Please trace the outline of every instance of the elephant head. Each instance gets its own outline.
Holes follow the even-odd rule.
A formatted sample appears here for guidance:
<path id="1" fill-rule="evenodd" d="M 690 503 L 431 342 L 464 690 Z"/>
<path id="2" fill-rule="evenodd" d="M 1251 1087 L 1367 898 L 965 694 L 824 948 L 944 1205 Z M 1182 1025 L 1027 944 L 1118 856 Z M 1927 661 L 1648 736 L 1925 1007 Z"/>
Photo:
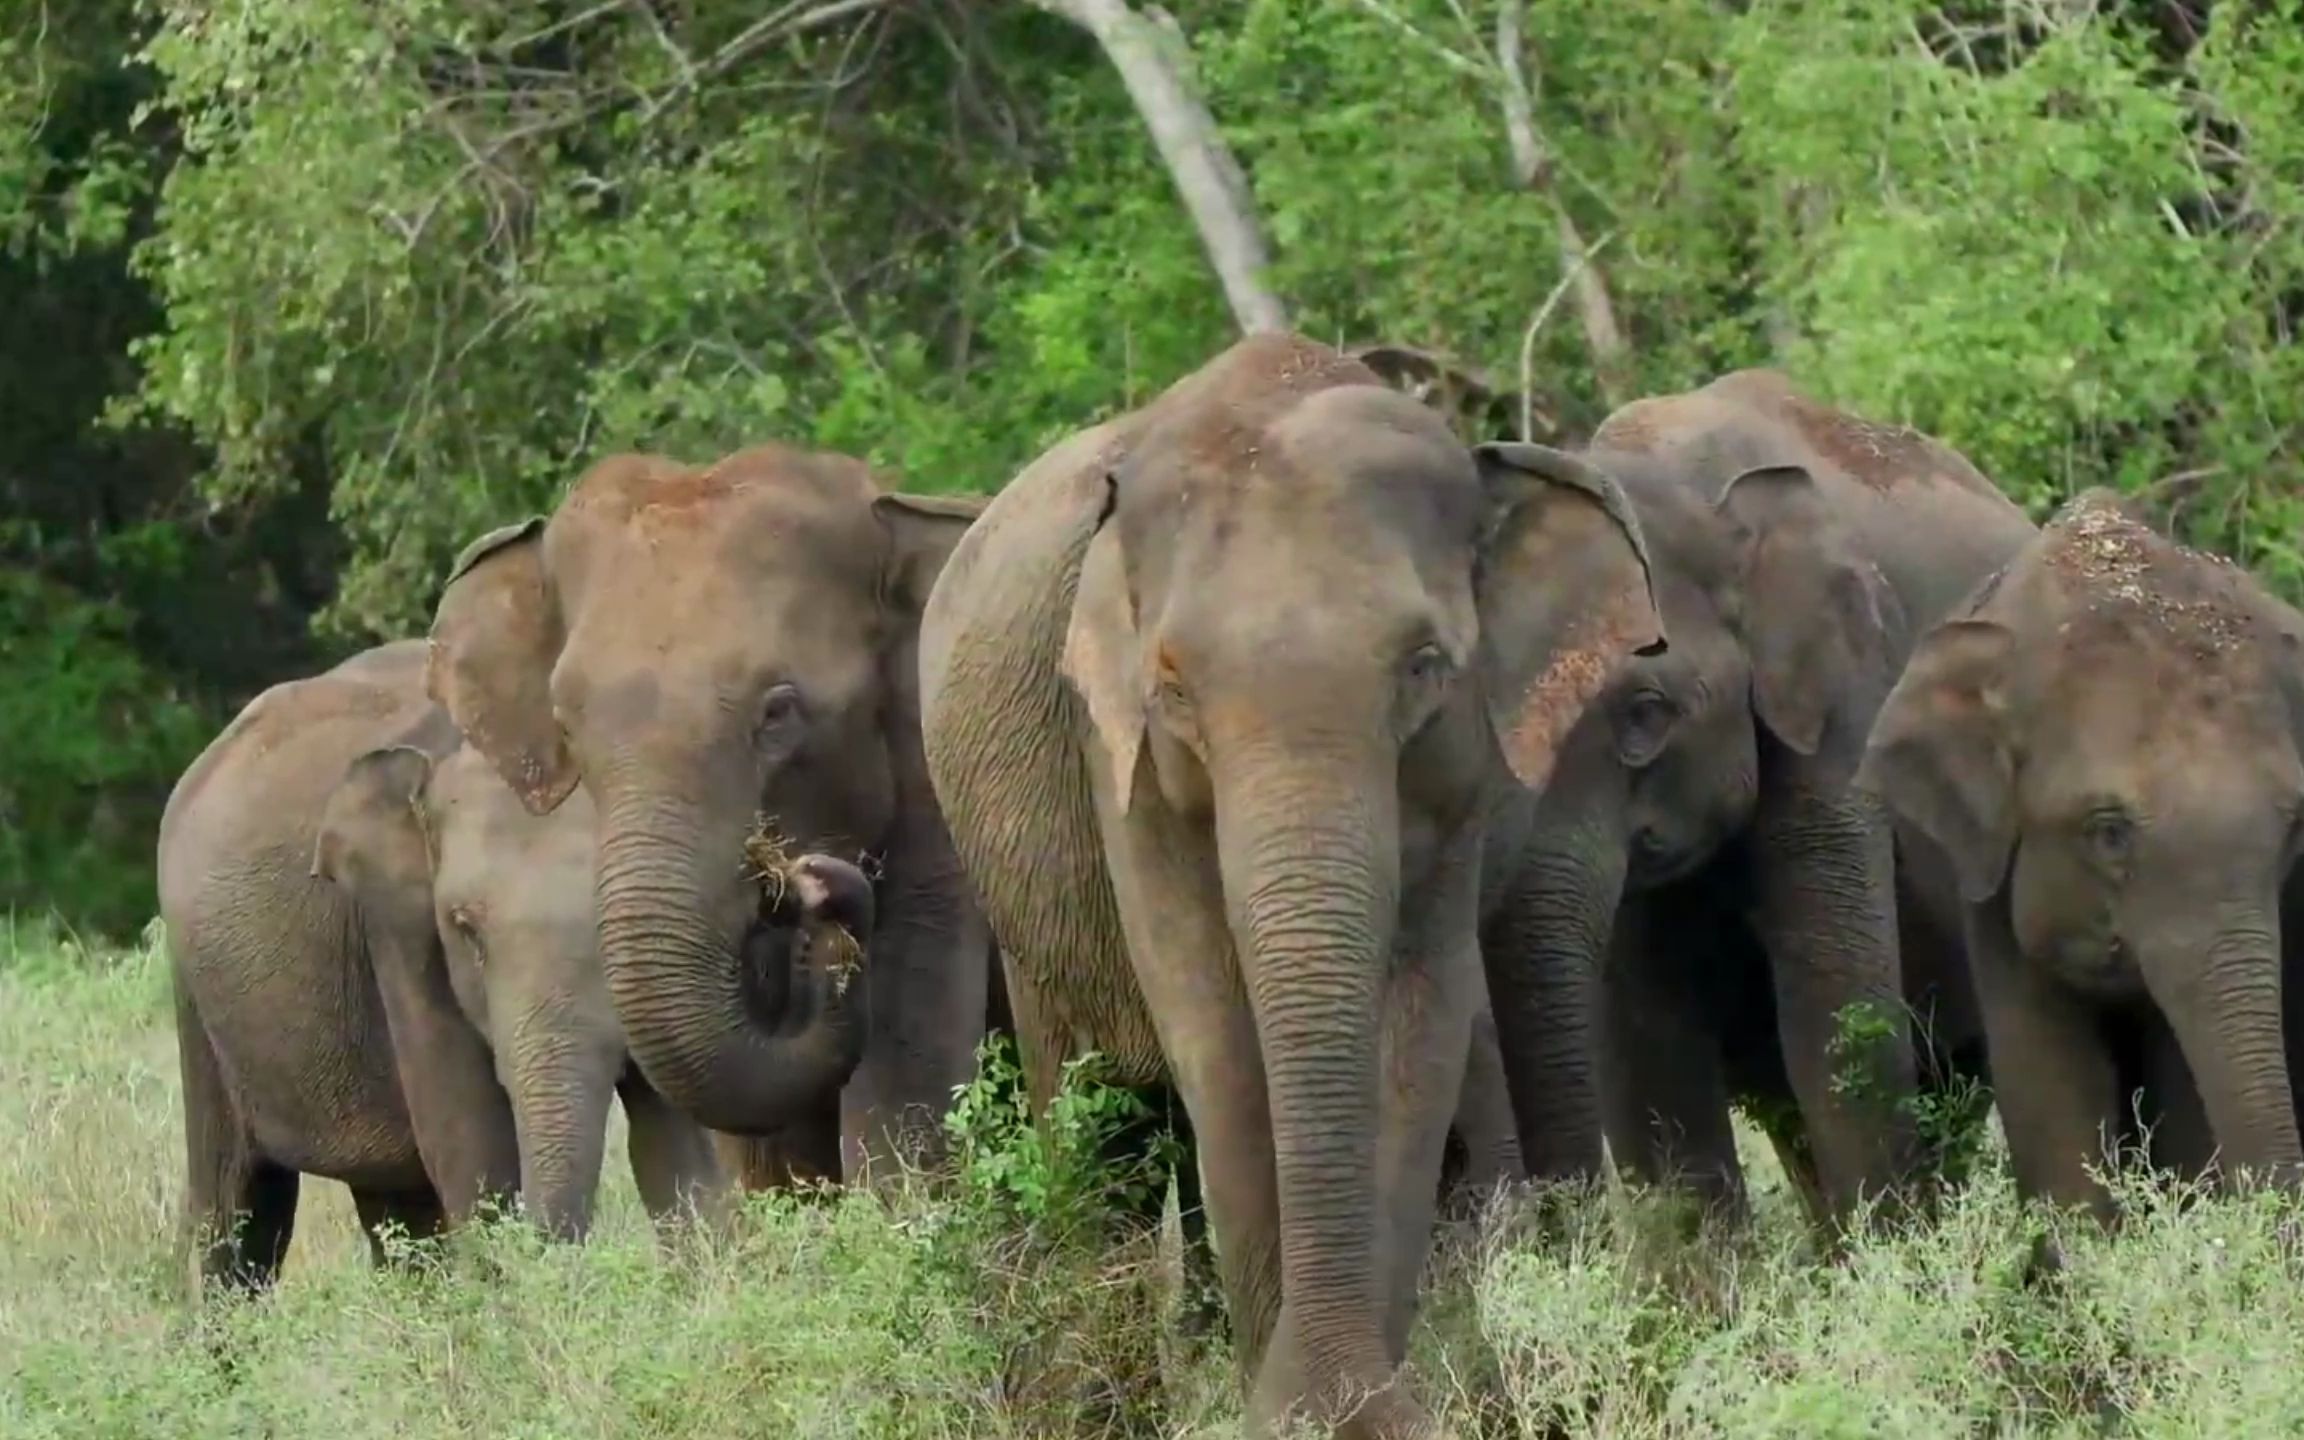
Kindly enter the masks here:
<path id="1" fill-rule="evenodd" d="M 1151 825 L 1161 844 L 1203 855 L 1258 1039 L 1279 1208 L 1282 1306 L 1299 1326 L 1285 1350 L 1309 1375 L 1265 1371 L 1265 1396 L 1325 1392 L 1385 1373 L 1383 1318 L 1394 1304 L 1395 1246 L 1423 1246 L 1422 1230 L 1386 1236 L 1371 1168 L 1387 1086 L 1379 1038 L 1396 1003 L 1389 983 L 1402 954 L 1469 958 L 1474 942 L 1477 817 L 1506 771 L 1532 784 L 1548 769 L 1559 692 L 1537 685 L 1563 632 L 1589 609 L 1609 612 L 1613 644 L 1651 654 L 1664 650 L 1639 522 L 1610 476 L 1568 454 L 1533 444 L 1462 445 L 1430 408 L 1377 384 L 1359 365 L 1290 337 L 1258 337 L 1237 345 L 1116 436 L 1102 464 L 1102 511 L 1082 559 L 1061 662 L 1093 735 L 1087 750 L 1106 824 Z"/>
<path id="2" fill-rule="evenodd" d="M 852 855 L 904 848 L 936 823 L 919 756 L 916 652 L 919 606 L 977 503 L 884 497 L 860 461 L 764 445 L 697 469 L 648 455 L 609 458 L 581 477 L 555 513 L 482 536 L 455 564 L 433 625 L 429 691 L 532 811 L 549 812 L 581 782 L 596 807 L 596 883 L 602 964 L 635 1061 L 656 1090 L 712 1128 L 750 1134 L 776 1128 L 796 1113 L 790 1047 L 820 1040 L 781 1034 L 748 1003 L 733 960 L 760 923 L 757 886 L 744 850 L 762 816 L 795 849 Z M 914 1056 L 899 1026 L 911 975 L 868 975 L 872 1029 L 861 1071 L 875 1074 L 874 1096 L 901 1094 Z M 940 1109 L 951 1081 L 939 1072 L 913 1088 Z M 890 873 L 920 858 L 889 856 Z"/>
<path id="3" fill-rule="evenodd" d="M 1928 632 L 1886 702 L 1871 737 L 1859 780 L 1944 853 L 1991 944 L 2089 1009 L 2149 1000 L 2172 1030 L 2226 1163 L 2296 1178 L 2301 1156 L 2283 1043 L 2280 896 L 2304 835 L 2304 670 L 2298 669 L 2299 619 L 2231 564 L 2178 546 L 2125 513 L 2107 491 L 2083 494 L 1974 596 L 1966 613 Z M 2004 1090 L 2034 1081 L 2018 1072 L 2019 1057 L 1994 1056 L 1995 1082 Z"/>

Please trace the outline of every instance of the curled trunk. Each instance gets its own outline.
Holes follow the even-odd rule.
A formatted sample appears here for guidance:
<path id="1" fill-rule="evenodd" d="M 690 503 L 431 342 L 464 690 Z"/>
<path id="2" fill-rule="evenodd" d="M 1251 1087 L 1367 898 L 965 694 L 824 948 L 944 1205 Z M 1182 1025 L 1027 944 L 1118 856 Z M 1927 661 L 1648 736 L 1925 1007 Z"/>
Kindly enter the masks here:
<path id="1" fill-rule="evenodd" d="M 748 1134 L 776 1130 L 827 1102 L 845 1082 L 860 1057 L 865 1025 L 823 967 L 791 972 L 807 951 L 807 931 L 797 914 L 762 917 L 731 888 L 740 883 L 736 853 L 699 845 L 698 837 L 719 833 L 697 808 L 643 798 L 604 807 L 597 875 L 601 953 L 607 984 L 634 1059 L 655 1091 L 711 1129 Z M 861 1001 L 861 985 L 846 992 Z"/>

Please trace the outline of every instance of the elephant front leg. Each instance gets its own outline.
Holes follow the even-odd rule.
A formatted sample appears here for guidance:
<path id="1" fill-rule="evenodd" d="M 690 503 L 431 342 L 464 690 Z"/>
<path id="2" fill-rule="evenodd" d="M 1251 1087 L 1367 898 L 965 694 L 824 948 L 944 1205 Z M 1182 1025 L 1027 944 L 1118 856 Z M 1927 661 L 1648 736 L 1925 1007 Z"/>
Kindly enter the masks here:
<path id="1" fill-rule="evenodd" d="M 870 957 L 860 983 L 867 987 L 869 1019 L 863 1055 L 838 1099 L 838 1160 L 851 1182 L 900 1177 L 907 1168 L 936 1165 L 945 1153 L 944 1123 L 956 1089 L 972 1079 L 990 991 L 991 946 L 988 931 L 967 892 L 956 859 L 940 835 L 910 839 L 889 854 Z"/>
<path id="2" fill-rule="evenodd" d="M 1718 946 L 1678 924 L 1673 891 L 1626 900 L 1617 917 L 1601 984 L 1603 1094 L 1609 1144 L 1619 1168 L 1636 1181 L 1694 1195 L 1707 1215 L 1738 1224 L 1746 1214 L 1746 1193 L 1733 1130 L 1717 1017 L 1704 1014 L 1705 1001 L 1694 981 L 1695 972 L 1718 959 Z"/>
<path id="3" fill-rule="evenodd" d="M 456 1003 L 436 934 L 428 931 L 422 940 L 371 941 L 375 974 L 397 1072 L 422 1162 L 450 1224 L 462 1224 L 483 1200 L 515 1195 L 520 1179 L 520 1147 L 509 1098 L 497 1078 L 489 1046 Z"/>
<path id="4" fill-rule="evenodd" d="M 1421 1275 L 1431 1247 L 1443 1150 L 1449 1123 L 1466 1083 L 1466 1064 L 1479 992 L 1479 952 L 1469 932 L 1435 954 L 1402 963 L 1389 984 L 1381 1039 L 1380 1124 L 1377 1152 L 1381 1262 L 1388 1272 L 1384 1333 L 1392 1364 L 1404 1361 Z"/>
<path id="5" fill-rule="evenodd" d="M 1828 794 L 1792 783 L 1764 790 L 1755 824 L 1753 927 L 1768 958 L 1776 1000 L 1782 1057 L 1834 1222 L 1845 1225 L 1863 1198 L 1892 1200 L 1918 1157 L 1914 1056 L 1900 978 L 1892 838 L 1879 807 L 1859 796 Z"/>
<path id="6" fill-rule="evenodd" d="M 734 1214 L 736 1193 L 732 1177 L 717 1155 L 711 1133 L 661 1096 L 632 1067 L 617 1088 L 629 1123 L 629 1164 L 642 1201 L 660 1236 L 668 1236 L 693 1218 L 712 1228 L 724 1227 Z"/>

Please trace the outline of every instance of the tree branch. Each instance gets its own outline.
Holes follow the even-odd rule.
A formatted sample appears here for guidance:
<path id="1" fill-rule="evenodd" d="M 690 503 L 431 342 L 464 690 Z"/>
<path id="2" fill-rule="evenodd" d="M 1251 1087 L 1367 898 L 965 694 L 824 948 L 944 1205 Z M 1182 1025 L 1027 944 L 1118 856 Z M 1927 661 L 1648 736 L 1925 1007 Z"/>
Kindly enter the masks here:
<path id="1" fill-rule="evenodd" d="M 1558 193 L 1549 159 L 1535 123 L 1533 93 L 1524 59 L 1523 22 L 1524 0 L 1500 0 L 1496 28 L 1496 63 L 1500 72 L 1502 109 L 1517 183 L 1542 197 L 1553 211 L 1563 286 L 1571 287 L 1603 400 L 1613 409 L 1629 398 L 1627 392 L 1630 349 L 1616 315 L 1604 273 L 1593 261 L 1598 247 L 1589 246 Z"/>
<path id="2" fill-rule="evenodd" d="M 1245 334 L 1287 328 L 1286 309 L 1268 283 L 1269 251 L 1246 179 L 1215 121 L 1167 46 L 1182 37 L 1157 9 L 1140 13 L 1123 0 L 1030 0 L 1037 8 L 1068 20 L 1091 33 L 1118 72 L 1192 218 L 1239 327 Z"/>

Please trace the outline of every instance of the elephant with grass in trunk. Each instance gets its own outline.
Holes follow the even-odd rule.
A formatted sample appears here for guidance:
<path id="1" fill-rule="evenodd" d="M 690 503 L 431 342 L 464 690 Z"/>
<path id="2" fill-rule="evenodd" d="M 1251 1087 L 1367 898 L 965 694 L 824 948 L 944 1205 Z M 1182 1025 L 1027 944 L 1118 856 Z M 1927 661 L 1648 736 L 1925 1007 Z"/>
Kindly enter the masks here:
<path id="1" fill-rule="evenodd" d="M 1534 804 L 1493 829 L 1488 864 L 1503 895 L 1486 932 L 1490 988 L 1531 1170 L 1564 1169 L 1598 1146 L 1568 1121 L 1604 1112 L 1609 1151 L 1632 1177 L 1679 1184 L 1734 1216 L 1745 1204 L 1729 1109 L 1739 1100 L 1767 1127 L 1817 1219 L 1840 1226 L 1865 1194 L 1889 1192 L 1924 1160 L 1914 1085 L 1982 1068 L 1955 907 L 1934 875 L 1898 863 L 1886 815 L 1851 784 L 1867 732 L 1917 633 L 2034 533 L 2022 511 L 1955 452 L 1913 431 L 1868 422 L 1808 399 L 1775 372 L 1746 370 L 1692 392 L 1632 402 L 1602 424 L 1581 458 L 1620 481 L 1648 539 L 1669 652 L 1602 664 L 1579 637 L 1543 684 L 1563 691 L 1556 765 Z M 1607 653 L 1618 652 L 1609 616 L 1592 617 L 1592 634 Z M 1916 1060 L 1908 1012 L 1917 1009 L 1931 1041 Z M 1576 1100 L 1591 1093 L 1596 1053 L 1603 1112 Z"/>
<path id="2" fill-rule="evenodd" d="M 630 1125 L 630 1160 L 643 1202 L 660 1221 L 695 1212 L 716 1218 L 727 1202 L 727 1178 L 702 1127 L 658 1096 L 632 1064 L 600 967 L 593 888 L 593 814 L 581 789 L 550 815 L 531 815 L 482 756 L 461 746 L 438 760 L 416 745 L 391 745 L 361 755 L 328 800 L 320 825 L 313 872 L 343 887 L 370 928 L 403 922 L 414 930 L 404 947 L 414 953 L 435 930 L 456 1006 L 492 1057 L 495 1076 L 509 1100 L 518 1147 L 521 1200 L 530 1217 L 552 1234 L 579 1239 L 589 1230 L 612 1099 L 622 1098 Z M 845 1076 L 860 1055 L 863 1025 L 841 1003 L 843 955 L 870 937 L 871 884 L 852 864 L 828 856 L 787 859 L 763 879 L 760 921 L 746 956 L 759 1004 L 789 1032 L 826 1049 L 829 1075 Z M 785 943 L 800 952 L 786 963 Z"/>
<path id="3" fill-rule="evenodd" d="M 1439 417 L 1339 353 L 1290 335 L 1246 338 L 1140 410 L 1062 441 L 1004 489 L 954 552 L 922 620 L 921 678 L 926 756 L 954 836 L 998 937 L 1032 1099 L 1045 1106 L 1064 1061 L 1094 1049 L 1120 1084 L 1176 1088 L 1193 1132 L 1234 1339 L 1259 1425 L 1304 1412 L 1349 1437 L 1430 1435 L 1430 1416 L 1396 1379 L 1432 1228 L 1444 1137 L 1458 1102 L 1481 980 L 1477 932 L 1481 840 L 1492 793 L 1548 765 L 1525 702 L 1556 635 L 1591 606 L 1647 603 L 1639 530 L 1612 481 L 1559 452 L 1518 444 L 1465 449 Z M 1662 646 L 1652 611 L 1621 631 L 1628 648 Z"/>
<path id="4" fill-rule="evenodd" d="M 593 803 L 601 966 L 632 1057 L 654 1091 L 715 1130 L 771 1136 L 777 1173 L 851 1179 L 937 1154 L 953 1088 L 969 1079 L 987 1008 L 987 938 L 936 808 L 920 754 L 916 652 L 919 610 L 939 569 L 982 502 L 887 498 L 859 460 L 765 444 L 699 468 L 652 456 L 614 456 L 584 474 L 551 517 L 508 527 L 473 543 L 450 578 L 433 623 L 430 692 L 535 814 L 551 813 L 582 782 Z M 819 1093 L 838 1056 L 794 1053 L 752 1013 L 723 963 L 752 923 L 756 890 L 745 875 L 744 845 L 764 818 L 784 844 L 800 850 L 871 857 L 879 923 L 860 985 L 869 1020 L 863 1056 L 834 1106 L 795 1105 L 794 1096 Z"/>
<path id="5" fill-rule="evenodd" d="M 373 1243 L 387 1221 L 423 1237 L 465 1218 L 486 1198 L 510 1199 L 521 1186 L 521 1143 L 486 1034 L 469 1021 L 451 982 L 428 884 L 390 890 L 335 883 L 368 874 L 320 838 L 349 772 L 366 786 L 453 750 L 457 732 L 424 695 L 425 644 L 403 641 L 364 653 L 321 675 L 278 685 L 256 698 L 195 761 L 176 785 L 162 820 L 157 855 L 160 898 L 172 968 L 185 1120 L 188 1227 L 202 1243 L 202 1277 L 233 1284 L 268 1285 L 290 1243 L 302 1173 L 347 1183 Z M 790 983 L 745 983 L 734 947 L 719 961 L 723 983 L 772 1016 Z M 836 1006 L 809 1028 L 841 1033 L 849 1022 Z M 403 848 L 393 862 L 428 872 L 427 864 Z M 812 1033 L 778 1039 L 790 1049 L 818 1044 Z M 408 758 L 354 764 L 379 749 Z M 774 947 L 763 968 L 773 971 L 786 951 Z"/>
<path id="6" fill-rule="evenodd" d="M 2110 1197 L 2087 1168 L 2149 1127 L 2152 1160 L 2197 1175 L 2211 1162 L 2292 1187 L 2304 1172 L 2297 1118 L 2304 988 L 2294 919 L 2304 908 L 2298 859 L 2304 831 L 2304 618 L 2230 563 L 2179 546 L 2122 511 L 2107 491 L 2078 497 L 1958 612 L 1924 637 L 1877 720 L 1860 776 L 1956 877 L 2004 1129 L 2021 1190 L 2110 1215 Z"/>

